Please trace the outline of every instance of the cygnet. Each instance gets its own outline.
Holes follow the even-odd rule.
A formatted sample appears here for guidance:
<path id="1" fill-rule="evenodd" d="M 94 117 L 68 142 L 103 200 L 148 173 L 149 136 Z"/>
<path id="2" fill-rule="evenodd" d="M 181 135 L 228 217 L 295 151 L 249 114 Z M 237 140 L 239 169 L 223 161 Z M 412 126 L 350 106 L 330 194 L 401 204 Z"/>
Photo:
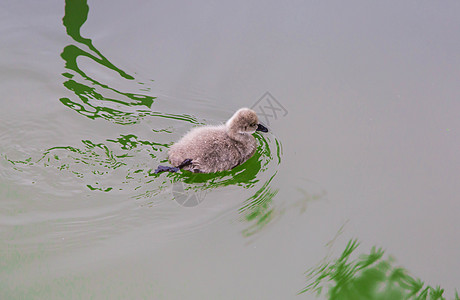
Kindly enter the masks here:
<path id="1" fill-rule="evenodd" d="M 256 151 L 257 143 L 252 134 L 256 131 L 268 132 L 267 128 L 260 124 L 256 113 L 252 110 L 248 108 L 240 108 L 225 124 L 214 126 L 206 126 L 196 127 L 192 129 L 176 143 L 171 146 L 169 150 L 169 161 L 174 167 L 159 166 L 154 172 L 157 173 L 165 171 L 176 172 L 181 169 L 199 173 L 211 173 L 231 169 L 241 164 L 250 158 Z"/>

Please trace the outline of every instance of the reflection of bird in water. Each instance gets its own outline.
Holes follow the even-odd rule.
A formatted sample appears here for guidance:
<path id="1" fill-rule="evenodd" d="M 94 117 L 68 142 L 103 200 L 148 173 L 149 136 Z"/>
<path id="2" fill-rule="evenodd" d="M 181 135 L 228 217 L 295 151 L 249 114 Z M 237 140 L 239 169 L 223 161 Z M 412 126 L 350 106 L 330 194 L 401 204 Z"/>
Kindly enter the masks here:
<path id="1" fill-rule="evenodd" d="M 199 205 L 204 199 L 206 195 L 207 191 L 199 189 L 200 190 L 185 190 L 182 182 L 175 182 L 173 186 L 172 193 L 176 202 L 182 206 L 187 207 L 193 207 Z"/>
<path id="2" fill-rule="evenodd" d="M 246 108 L 240 108 L 224 125 L 195 127 L 185 135 L 185 136 L 172 146 L 169 151 L 169 161 L 174 167 L 159 166 L 154 172 L 157 173 L 165 171 L 176 172 L 180 169 L 184 169 L 194 172 L 209 173 L 232 169 L 241 164 L 251 157 L 255 152 L 257 145 L 255 138 L 251 135 L 256 131 L 268 132 L 267 128 L 259 123 L 258 117 L 253 110 Z"/>

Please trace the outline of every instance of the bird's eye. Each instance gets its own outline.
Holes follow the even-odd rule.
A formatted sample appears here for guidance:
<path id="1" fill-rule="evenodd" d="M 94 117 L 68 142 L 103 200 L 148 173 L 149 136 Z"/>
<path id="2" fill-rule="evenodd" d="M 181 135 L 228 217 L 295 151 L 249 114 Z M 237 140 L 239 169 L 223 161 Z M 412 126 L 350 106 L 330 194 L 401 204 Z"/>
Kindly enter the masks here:
<path id="1" fill-rule="evenodd" d="M 249 126 L 254 127 L 258 124 L 253 123 Z"/>

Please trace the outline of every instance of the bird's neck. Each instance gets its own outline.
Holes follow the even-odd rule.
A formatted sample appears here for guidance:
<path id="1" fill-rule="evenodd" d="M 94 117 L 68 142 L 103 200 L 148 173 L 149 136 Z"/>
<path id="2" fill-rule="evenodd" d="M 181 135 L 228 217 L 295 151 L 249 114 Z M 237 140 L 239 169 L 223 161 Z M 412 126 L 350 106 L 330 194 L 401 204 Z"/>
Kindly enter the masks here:
<path id="1" fill-rule="evenodd" d="M 231 130 L 231 128 L 230 127 L 227 131 L 228 136 L 232 139 L 240 142 L 244 143 L 251 140 L 252 136 L 251 134 L 247 133 L 241 133 L 235 130 Z"/>

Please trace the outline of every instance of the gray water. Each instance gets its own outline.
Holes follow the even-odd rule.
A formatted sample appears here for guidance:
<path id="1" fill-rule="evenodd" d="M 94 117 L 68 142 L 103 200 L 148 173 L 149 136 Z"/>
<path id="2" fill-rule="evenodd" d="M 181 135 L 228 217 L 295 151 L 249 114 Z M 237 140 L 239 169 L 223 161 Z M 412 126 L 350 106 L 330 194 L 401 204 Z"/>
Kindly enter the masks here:
<path id="1" fill-rule="evenodd" d="M 446 298 L 451 299 L 460 285 L 459 181 L 460 75 L 460 5 L 457 1 L 433 2 L 287 2 L 180 2 L 152 3 L 145 1 L 74 1 L 66 1 L 1 2 L 0 10 L 0 299 L 315 299 L 315 291 L 300 293 L 311 281 L 319 283 L 319 278 L 307 278 L 306 272 L 338 256 L 353 238 L 362 243 L 355 256 L 368 253 L 373 246 L 380 247 L 392 264 L 431 287 L 442 286 Z M 256 135 L 260 148 L 253 158 L 235 170 L 214 175 L 154 174 L 153 170 L 167 160 L 167 148 L 195 125 L 224 123 L 239 107 L 253 107 L 271 132 Z M 319 298 L 331 298 L 334 280 L 325 283 Z"/>

